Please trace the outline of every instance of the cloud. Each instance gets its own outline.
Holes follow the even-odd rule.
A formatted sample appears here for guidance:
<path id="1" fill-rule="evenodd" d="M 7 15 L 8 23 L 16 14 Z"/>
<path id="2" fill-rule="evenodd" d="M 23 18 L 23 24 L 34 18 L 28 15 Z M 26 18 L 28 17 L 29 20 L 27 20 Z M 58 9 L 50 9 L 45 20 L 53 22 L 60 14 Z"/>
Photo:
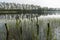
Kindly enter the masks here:
<path id="1" fill-rule="evenodd" d="M 60 8 L 60 0 L 0 0 L 0 2 L 11 2 L 23 4 L 30 4 L 39 5 L 43 7 L 46 7 L 44 6 L 48 7 L 59 8 Z"/>

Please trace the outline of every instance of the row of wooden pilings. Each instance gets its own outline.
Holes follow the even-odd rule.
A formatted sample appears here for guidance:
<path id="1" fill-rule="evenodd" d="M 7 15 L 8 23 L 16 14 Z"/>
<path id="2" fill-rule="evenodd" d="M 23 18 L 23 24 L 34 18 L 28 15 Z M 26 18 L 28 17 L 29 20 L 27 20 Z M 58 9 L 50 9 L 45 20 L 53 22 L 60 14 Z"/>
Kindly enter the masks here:
<path id="1" fill-rule="evenodd" d="M 1 31 L 0 32 L 0 36 L 1 34 L 0 39 L 3 40 L 60 40 L 59 36 L 60 38 L 60 28 L 59 30 L 60 26 L 60 15 L 59 17 L 53 16 L 40 16 L 40 17 L 28 19 L 27 18 L 23 19 L 18 19 L 11 21 L 12 20 L 7 20 L 7 22 L 5 23 L 0 23 L 0 30 L 4 30 L 4 31 L 1 32 Z M 5 26 L 2 25 L 6 24 L 5 25 Z M 2 29 L 2 27 L 3 27 L 3 28 Z"/>

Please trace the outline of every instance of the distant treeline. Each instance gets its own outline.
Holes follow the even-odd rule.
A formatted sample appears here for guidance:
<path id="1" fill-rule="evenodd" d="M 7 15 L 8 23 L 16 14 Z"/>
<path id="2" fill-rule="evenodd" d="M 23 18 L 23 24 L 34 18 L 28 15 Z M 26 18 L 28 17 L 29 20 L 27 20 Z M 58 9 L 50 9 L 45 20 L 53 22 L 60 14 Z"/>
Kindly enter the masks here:
<path id="1" fill-rule="evenodd" d="M 52 8 L 44 7 L 42 8 L 41 6 L 30 4 L 32 5 L 26 4 L 20 4 L 16 3 L 18 4 L 14 3 L 10 3 L 0 2 L 0 9 L 16 9 L 27 10 L 39 10 L 37 9 L 42 10 L 50 10 L 48 11 L 53 10 L 60 10 L 60 8 Z"/>
<path id="2" fill-rule="evenodd" d="M 60 12 L 60 8 L 51 8 L 45 7 L 41 8 L 43 7 L 36 5 L 31 4 L 33 5 L 25 4 L 20 4 L 16 3 L 18 4 L 14 3 L 10 3 L 0 2 L 0 13 L 15 13 L 16 14 L 17 13 L 21 14 L 19 13 L 24 13 L 22 14 L 26 13 L 24 14 L 28 13 L 32 13 L 45 14 L 54 14 L 55 13 L 56 15 L 56 12 L 60 13 L 59 10 Z M 10 11 L 11 11 L 12 12 L 10 12 Z"/>

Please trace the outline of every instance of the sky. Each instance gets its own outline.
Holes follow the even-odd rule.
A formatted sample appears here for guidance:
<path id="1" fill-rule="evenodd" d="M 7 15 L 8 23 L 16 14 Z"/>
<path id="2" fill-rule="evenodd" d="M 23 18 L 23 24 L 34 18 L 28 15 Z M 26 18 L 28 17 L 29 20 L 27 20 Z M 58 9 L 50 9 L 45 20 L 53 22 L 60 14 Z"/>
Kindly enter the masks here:
<path id="1" fill-rule="evenodd" d="M 38 5 L 42 7 L 55 8 L 60 8 L 60 0 L 0 0 L 0 2 L 9 2 L 7 3 L 11 2 L 9 3 L 14 3 L 27 4 L 31 4 Z"/>

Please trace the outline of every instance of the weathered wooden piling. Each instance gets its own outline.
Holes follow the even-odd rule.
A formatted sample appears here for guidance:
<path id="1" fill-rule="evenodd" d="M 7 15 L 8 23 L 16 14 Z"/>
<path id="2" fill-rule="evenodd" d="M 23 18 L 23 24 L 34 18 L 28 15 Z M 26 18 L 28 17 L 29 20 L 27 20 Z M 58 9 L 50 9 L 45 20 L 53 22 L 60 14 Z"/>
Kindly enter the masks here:
<path id="1" fill-rule="evenodd" d="M 5 24 L 4 23 L 0 23 L 0 40 L 8 40 L 6 39 L 7 37 L 7 32 L 5 26 Z"/>

